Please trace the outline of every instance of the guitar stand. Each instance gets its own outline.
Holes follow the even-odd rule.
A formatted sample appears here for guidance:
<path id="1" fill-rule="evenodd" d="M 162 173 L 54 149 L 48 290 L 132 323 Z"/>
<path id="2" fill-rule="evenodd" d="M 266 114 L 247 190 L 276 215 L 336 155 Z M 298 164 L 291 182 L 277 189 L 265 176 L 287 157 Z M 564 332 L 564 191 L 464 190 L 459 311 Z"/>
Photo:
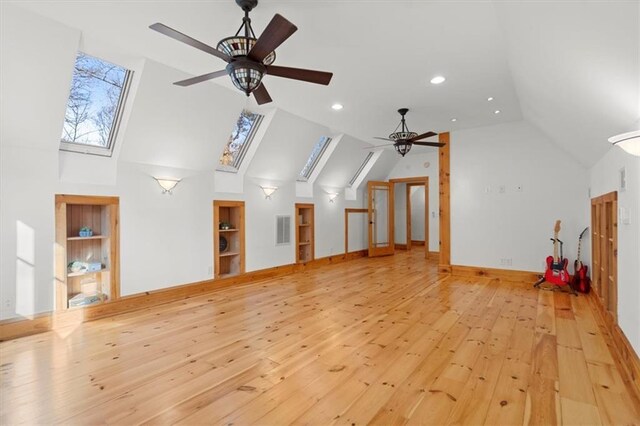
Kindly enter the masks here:
<path id="1" fill-rule="evenodd" d="M 542 283 L 546 282 L 544 275 L 539 275 L 539 280 L 534 283 L 533 287 L 536 288 L 547 291 L 555 291 L 566 292 L 561 289 L 564 287 L 568 287 L 568 292 L 573 295 L 576 296 L 579 294 L 572 288 L 570 284 L 568 284 L 565 286 L 560 286 L 553 284 L 550 285 L 552 286 L 541 286 Z"/>
<path id="2" fill-rule="evenodd" d="M 570 284 L 564 285 L 551 284 L 551 287 L 541 287 L 542 283 L 546 282 L 545 275 L 539 275 L 539 280 L 534 283 L 533 287 L 548 291 L 563 291 L 561 287 L 568 287 L 570 294 L 577 296 L 578 295 L 575 289 Z M 562 254 L 563 242 L 558 239 L 551 238 L 551 241 L 560 243 L 560 247 L 561 257 L 562 259 Z"/>

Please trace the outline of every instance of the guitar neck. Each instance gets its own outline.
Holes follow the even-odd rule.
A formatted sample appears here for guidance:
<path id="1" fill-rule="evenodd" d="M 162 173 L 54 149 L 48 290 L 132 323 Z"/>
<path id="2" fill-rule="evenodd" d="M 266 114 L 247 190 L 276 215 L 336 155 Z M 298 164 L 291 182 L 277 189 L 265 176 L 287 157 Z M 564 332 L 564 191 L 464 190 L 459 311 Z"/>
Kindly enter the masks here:
<path id="1" fill-rule="evenodd" d="M 558 251 L 558 232 L 554 233 L 554 255 L 553 253 L 554 262 L 556 262 L 556 264 L 559 260 Z"/>

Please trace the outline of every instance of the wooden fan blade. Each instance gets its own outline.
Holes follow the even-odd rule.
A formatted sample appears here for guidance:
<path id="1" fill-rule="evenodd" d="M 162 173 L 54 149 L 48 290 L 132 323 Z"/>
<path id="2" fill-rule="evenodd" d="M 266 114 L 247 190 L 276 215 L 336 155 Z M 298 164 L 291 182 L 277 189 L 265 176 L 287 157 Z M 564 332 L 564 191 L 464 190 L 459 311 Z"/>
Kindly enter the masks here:
<path id="1" fill-rule="evenodd" d="M 272 19 L 258 39 L 248 54 L 248 58 L 261 63 L 265 57 L 279 46 L 297 30 L 297 27 L 289 21 L 277 13 Z"/>
<path id="2" fill-rule="evenodd" d="M 285 78 L 304 81 L 324 85 L 328 85 L 333 75 L 332 73 L 312 70 L 275 66 L 271 65 L 266 67 L 267 71 L 267 74 Z"/>
<path id="3" fill-rule="evenodd" d="M 172 84 L 184 87 L 188 86 L 209 80 L 228 74 L 226 70 L 222 70 L 210 73 L 180 81 L 175 82 Z"/>
<path id="4" fill-rule="evenodd" d="M 438 134 L 430 131 L 414 137 L 407 140 L 411 142 L 430 137 L 437 135 Z"/>
<path id="5" fill-rule="evenodd" d="M 257 89 L 256 89 L 252 92 L 258 104 L 261 105 L 267 103 L 272 102 L 272 100 L 268 92 L 263 83 L 261 83 L 258 87 Z"/>
<path id="6" fill-rule="evenodd" d="M 227 62 L 231 62 L 231 57 L 221 52 L 214 48 L 180 32 L 160 23 L 156 23 L 149 26 L 149 28 L 167 36 L 196 48 L 219 58 Z"/>
<path id="7" fill-rule="evenodd" d="M 392 139 L 380 137 L 372 137 L 375 139 L 389 141 L 393 141 Z"/>
<path id="8" fill-rule="evenodd" d="M 442 147 L 446 145 L 445 143 L 429 142 L 412 142 L 413 145 L 427 146 L 438 147 Z"/>

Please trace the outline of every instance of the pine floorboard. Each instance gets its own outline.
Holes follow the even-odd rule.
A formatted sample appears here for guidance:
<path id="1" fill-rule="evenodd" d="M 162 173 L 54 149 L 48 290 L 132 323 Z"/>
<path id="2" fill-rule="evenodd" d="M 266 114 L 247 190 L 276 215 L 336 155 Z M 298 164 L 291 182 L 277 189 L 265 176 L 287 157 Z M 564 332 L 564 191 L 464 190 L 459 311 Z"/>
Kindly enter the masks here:
<path id="1" fill-rule="evenodd" d="M 501 424 L 640 424 L 640 404 L 623 382 L 619 359 L 610 351 L 609 340 L 587 298 L 533 289 L 531 283 L 440 275 L 434 262 L 424 261 L 424 251 L 416 249 L 389 257 L 357 260 L 236 287 L 88 323 L 1 343 L 0 424 L 263 424 L 382 424 Z"/>

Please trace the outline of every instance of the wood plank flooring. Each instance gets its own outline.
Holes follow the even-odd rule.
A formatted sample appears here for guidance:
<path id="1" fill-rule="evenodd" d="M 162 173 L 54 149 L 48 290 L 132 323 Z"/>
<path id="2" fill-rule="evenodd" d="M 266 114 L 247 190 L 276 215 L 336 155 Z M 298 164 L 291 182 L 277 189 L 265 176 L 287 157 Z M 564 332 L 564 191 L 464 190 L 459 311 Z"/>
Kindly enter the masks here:
<path id="1" fill-rule="evenodd" d="M 362 259 L 234 288 L 223 289 L 202 296 L 0 344 L 1 366 L 0 423 L 5 424 L 257 424 L 492 424 L 640 424 L 640 404 L 626 387 L 615 357 L 587 298 L 532 289 L 532 283 L 508 282 L 485 278 L 462 278 L 438 273 L 436 265 L 424 260 L 424 251 L 416 249 L 385 258 Z"/>

